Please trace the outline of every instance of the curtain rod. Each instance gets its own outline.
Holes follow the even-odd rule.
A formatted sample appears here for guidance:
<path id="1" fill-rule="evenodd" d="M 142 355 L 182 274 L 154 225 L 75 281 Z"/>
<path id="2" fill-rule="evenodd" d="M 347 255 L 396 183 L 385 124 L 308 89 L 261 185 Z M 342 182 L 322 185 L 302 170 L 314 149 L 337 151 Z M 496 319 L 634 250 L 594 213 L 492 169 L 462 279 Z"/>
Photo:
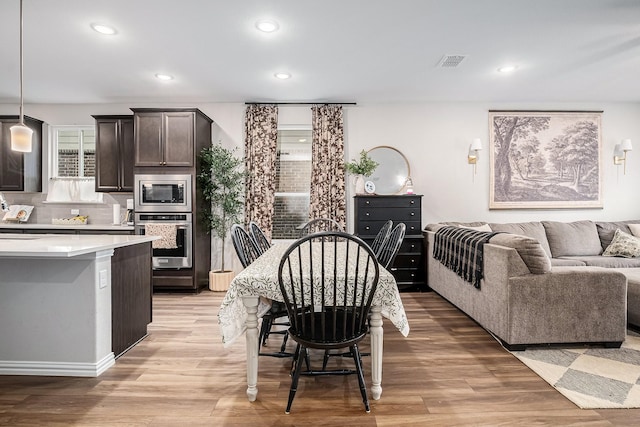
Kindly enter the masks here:
<path id="1" fill-rule="evenodd" d="M 356 102 L 245 102 L 245 105 L 357 105 Z"/>

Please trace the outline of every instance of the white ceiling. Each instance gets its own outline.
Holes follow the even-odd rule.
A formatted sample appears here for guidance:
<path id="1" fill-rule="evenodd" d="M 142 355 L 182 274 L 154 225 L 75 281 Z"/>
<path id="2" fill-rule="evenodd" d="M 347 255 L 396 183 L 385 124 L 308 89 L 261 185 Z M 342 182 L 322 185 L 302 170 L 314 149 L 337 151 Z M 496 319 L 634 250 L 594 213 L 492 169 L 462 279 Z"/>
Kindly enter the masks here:
<path id="1" fill-rule="evenodd" d="M 392 103 L 489 101 L 494 102 L 640 102 L 640 0 L 227 0 L 24 0 L 25 103 L 243 102 L 256 101 Z M 19 94 L 19 0 L 0 1 L 0 103 L 17 103 Z M 281 30 L 272 34 L 259 33 L 253 24 L 262 17 L 278 20 Z M 456 69 L 437 67 L 444 54 L 468 55 Z M 115 36 L 102 36 L 89 28 L 92 21 L 114 25 L 119 33 Z M 504 76 L 495 70 L 506 63 L 518 64 L 518 71 Z M 159 72 L 175 75 L 175 80 L 164 84 L 152 77 Z M 277 71 L 289 71 L 294 77 L 283 82 L 273 77 Z"/>

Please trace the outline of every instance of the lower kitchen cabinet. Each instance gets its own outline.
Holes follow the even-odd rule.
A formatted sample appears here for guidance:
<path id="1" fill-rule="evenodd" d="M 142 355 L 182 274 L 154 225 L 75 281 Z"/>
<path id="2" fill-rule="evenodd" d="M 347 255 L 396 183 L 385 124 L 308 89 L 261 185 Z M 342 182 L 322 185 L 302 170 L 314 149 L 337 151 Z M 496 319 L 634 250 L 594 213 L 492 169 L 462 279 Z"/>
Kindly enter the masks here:
<path id="1" fill-rule="evenodd" d="M 138 342 L 147 336 L 147 326 L 152 320 L 152 277 L 151 254 L 151 242 L 115 249 L 111 259 L 112 301 L 112 349 L 116 358 L 123 354 Z"/>

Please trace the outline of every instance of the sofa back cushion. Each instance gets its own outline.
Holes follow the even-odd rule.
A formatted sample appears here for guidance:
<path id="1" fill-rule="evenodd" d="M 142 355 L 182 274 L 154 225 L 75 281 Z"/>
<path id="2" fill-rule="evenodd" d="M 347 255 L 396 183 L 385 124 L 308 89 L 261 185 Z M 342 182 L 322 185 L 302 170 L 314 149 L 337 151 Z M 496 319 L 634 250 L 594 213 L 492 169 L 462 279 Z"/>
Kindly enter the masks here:
<path id="1" fill-rule="evenodd" d="M 596 222 L 596 225 L 600 240 L 602 249 L 604 250 L 610 245 L 612 240 L 614 236 L 615 231 L 618 229 L 626 233 L 632 233 L 628 225 L 630 223 L 640 223 L 640 220 L 629 220 L 627 221 L 605 222 L 600 221 Z"/>
<path id="2" fill-rule="evenodd" d="M 602 253 L 602 247 L 596 226 L 594 222 L 587 220 L 582 221 L 571 222 L 541 221 L 545 229 L 552 257 L 588 255 L 598 255 Z"/>
<path id="3" fill-rule="evenodd" d="M 502 232 L 526 236 L 537 240 L 540 244 L 548 256 L 551 257 L 551 253 L 544 227 L 541 222 L 536 221 L 536 222 L 510 223 L 498 224 L 500 223 L 490 223 L 491 230 L 495 232 Z"/>
<path id="4" fill-rule="evenodd" d="M 551 262 L 545 251 L 537 239 L 521 235 L 515 234 L 501 233 L 494 236 L 490 239 L 490 243 L 515 249 L 518 253 L 529 270 L 533 274 L 543 274 L 551 271 Z"/>

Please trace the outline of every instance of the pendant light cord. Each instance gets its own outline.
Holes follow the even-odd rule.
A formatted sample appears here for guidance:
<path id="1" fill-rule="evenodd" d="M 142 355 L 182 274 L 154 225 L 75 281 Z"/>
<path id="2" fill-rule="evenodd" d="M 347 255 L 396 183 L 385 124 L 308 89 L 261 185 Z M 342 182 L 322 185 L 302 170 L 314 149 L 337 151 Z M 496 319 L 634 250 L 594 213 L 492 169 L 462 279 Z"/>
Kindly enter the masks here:
<path id="1" fill-rule="evenodd" d="M 20 115 L 19 119 L 20 125 L 25 126 L 24 121 L 23 106 L 24 102 L 23 93 L 23 76 L 24 72 L 23 70 L 24 66 L 23 64 L 24 60 L 23 56 L 23 0 L 20 0 Z"/>

